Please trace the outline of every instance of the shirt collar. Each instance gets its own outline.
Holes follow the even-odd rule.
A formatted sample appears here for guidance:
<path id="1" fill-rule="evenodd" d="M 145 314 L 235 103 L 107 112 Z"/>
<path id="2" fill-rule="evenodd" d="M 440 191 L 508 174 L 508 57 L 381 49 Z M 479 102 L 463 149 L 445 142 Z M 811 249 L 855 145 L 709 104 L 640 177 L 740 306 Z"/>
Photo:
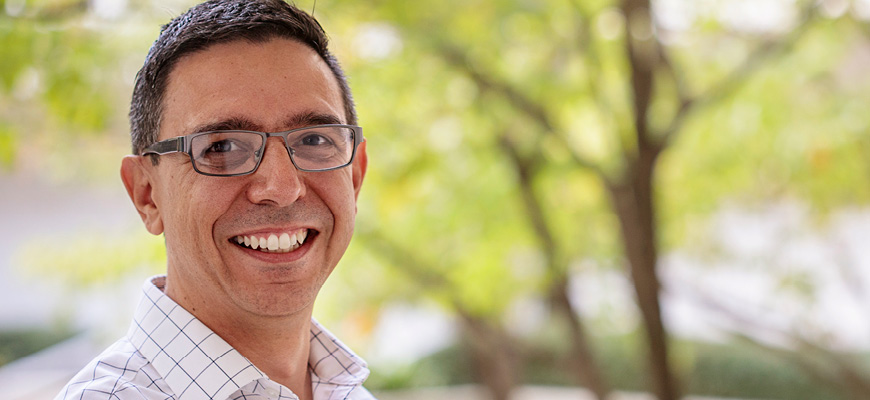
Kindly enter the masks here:
<path id="1" fill-rule="evenodd" d="M 358 386 L 363 384 L 370 372 L 365 361 L 354 353 L 315 320 L 312 318 L 311 329 L 311 342 L 309 356 L 309 368 L 312 372 L 312 381 L 313 385 L 324 384 L 346 386 Z"/>
<path id="2" fill-rule="evenodd" d="M 176 395 L 202 391 L 210 398 L 223 399 L 249 383 L 267 376 L 219 336 L 186 310 L 163 293 L 166 277 L 161 275 L 150 278 L 143 284 L 143 294 L 127 336 L 130 341 L 155 368 Z M 347 387 L 348 392 L 363 384 L 369 373 L 366 363 L 312 318 L 311 325 L 311 345 L 309 355 L 309 368 L 315 392 L 326 388 Z"/>

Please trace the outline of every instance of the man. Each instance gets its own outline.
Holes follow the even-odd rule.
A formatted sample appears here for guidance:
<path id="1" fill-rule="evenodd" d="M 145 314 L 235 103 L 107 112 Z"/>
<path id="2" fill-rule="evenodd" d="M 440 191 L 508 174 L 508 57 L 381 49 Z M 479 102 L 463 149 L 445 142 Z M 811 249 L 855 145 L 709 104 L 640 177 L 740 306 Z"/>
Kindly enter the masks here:
<path id="1" fill-rule="evenodd" d="M 279 0 L 214 0 L 198 5 L 164 26 L 136 79 L 130 115 L 133 152 L 122 160 L 121 176 L 129 195 L 149 233 L 166 236 L 167 275 L 149 279 L 129 333 L 84 368 L 59 394 L 60 399 L 372 399 L 362 384 L 368 373 L 366 364 L 311 318 L 315 296 L 347 248 L 353 231 L 357 197 L 368 165 L 365 144 L 356 117 L 350 91 L 340 66 L 327 49 L 327 40 L 321 26 L 309 15 Z"/>

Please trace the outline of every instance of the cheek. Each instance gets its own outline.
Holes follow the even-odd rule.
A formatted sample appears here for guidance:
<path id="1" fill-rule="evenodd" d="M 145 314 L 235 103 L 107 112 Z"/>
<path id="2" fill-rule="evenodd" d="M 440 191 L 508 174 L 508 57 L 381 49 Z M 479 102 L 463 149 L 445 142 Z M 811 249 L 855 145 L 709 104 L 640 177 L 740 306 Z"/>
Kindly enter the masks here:
<path id="1" fill-rule="evenodd" d="M 356 199 L 350 174 L 342 175 L 331 184 L 325 186 L 320 192 L 321 196 L 335 218 L 335 222 L 337 228 L 349 226 L 352 229 L 356 212 Z"/>
<path id="2" fill-rule="evenodd" d="M 175 237 L 183 241 L 202 241 L 211 236 L 215 222 L 224 213 L 232 199 L 231 193 L 233 189 L 225 185 L 215 185 L 210 182 L 192 182 L 188 180 L 179 180 L 177 190 L 173 191 L 168 203 L 171 207 L 168 211 L 167 232 L 175 233 Z"/>
<path id="3" fill-rule="evenodd" d="M 355 203 L 355 197 L 352 190 L 348 190 L 337 194 L 330 208 L 334 217 L 333 245 L 341 249 L 341 254 L 338 255 L 339 259 L 351 241 L 355 225 L 356 210 Z"/>

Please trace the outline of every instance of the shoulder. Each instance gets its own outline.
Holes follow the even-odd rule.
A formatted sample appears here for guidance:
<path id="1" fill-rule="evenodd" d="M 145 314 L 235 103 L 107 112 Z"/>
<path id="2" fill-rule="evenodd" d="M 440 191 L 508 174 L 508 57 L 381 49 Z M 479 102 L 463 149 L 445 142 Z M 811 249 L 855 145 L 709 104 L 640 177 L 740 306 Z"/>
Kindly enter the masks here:
<path id="1" fill-rule="evenodd" d="M 54 400 L 95 400 L 100 399 L 135 400 L 144 399 L 171 399 L 175 398 L 168 386 L 153 367 L 135 348 L 126 338 L 122 338 L 94 359 L 72 378 Z"/>

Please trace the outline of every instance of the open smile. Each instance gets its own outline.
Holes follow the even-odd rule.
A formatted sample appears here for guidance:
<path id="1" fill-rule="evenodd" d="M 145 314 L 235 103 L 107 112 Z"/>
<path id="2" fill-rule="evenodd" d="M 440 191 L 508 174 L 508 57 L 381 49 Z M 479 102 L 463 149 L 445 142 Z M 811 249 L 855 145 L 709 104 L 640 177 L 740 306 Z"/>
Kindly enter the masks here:
<path id="1" fill-rule="evenodd" d="M 290 232 L 278 232 L 236 236 L 230 240 L 239 246 L 254 250 L 258 250 L 265 253 L 288 253 L 297 249 L 306 243 L 311 238 L 317 235 L 317 231 L 310 229 L 304 228 Z"/>

